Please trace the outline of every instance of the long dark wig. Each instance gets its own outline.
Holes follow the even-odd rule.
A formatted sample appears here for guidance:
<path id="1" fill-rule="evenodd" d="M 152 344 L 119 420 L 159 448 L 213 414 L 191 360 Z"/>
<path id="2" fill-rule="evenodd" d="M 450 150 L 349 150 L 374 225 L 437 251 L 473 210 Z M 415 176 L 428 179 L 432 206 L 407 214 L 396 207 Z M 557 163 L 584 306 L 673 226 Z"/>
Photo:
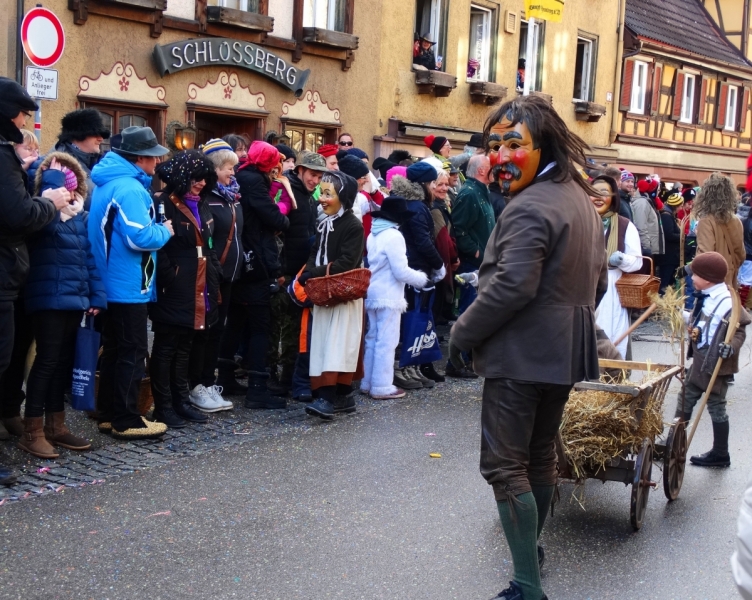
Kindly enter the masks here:
<path id="1" fill-rule="evenodd" d="M 488 147 L 491 128 L 506 118 L 514 125 L 524 123 L 530 131 L 535 148 L 541 150 L 539 172 L 551 162 L 555 162 L 555 166 L 549 172 L 554 182 L 561 183 L 571 179 L 589 195 L 597 194 L 581 174 L 577 167 L 585 168 L 587 164 L 586 152 L 589 148 L 588 144 L 569 129 L 550 103 L 542 97 L 533 95 L 519 97 L 501 105 L 489 115 L 484 125 L 484 147 Z"/>
<path id="2" fill-rule="evenodd" d="M 208 157 L 198 150 L 187 150 L 177 154 L 167 161 L 158 165 L 155 172 L 165 184 L 164 193 L 173 194 L 180 198 L 191 191 L 191 182 L 205 180 L 205 185 L 199 196 L 203 199 L 215 188 L 217 181 L 217 175 L 214 165 Z"/>

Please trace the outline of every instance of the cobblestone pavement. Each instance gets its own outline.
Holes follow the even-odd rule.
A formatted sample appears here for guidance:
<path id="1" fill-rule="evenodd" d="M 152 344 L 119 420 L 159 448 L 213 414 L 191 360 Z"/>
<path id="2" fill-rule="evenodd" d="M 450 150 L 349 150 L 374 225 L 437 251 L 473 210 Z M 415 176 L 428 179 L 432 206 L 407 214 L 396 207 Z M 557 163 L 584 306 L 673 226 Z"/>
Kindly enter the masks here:
<path id="1" fill-rule="evenodd" d="M 261 437 L 279 435 L 296 428 L 310 429 L 311 424 L 304 410 L 305 404 L 289 401 L 287 410 L 261 411 L 244 409 L 242 397 L 232 397 L 236 407 L 234 411 L 211 414 L 208 424 L 193 424 L 178 430 L 170 430 L 159 440 L 120 441 L 99 432 L 94 421 L 74 410 L 67 410 L 66 414 L 71 430 L 92 441 L 92 450 L 80 453 L 60 448 L 60 457 L 54 461 L 38 459 L 16 448 L 17 437 L 0 443 L 0 460 L 16 469 L 19 474 L 18 483 L 11 487 L 0 487 L 0 505 L 75 488 L 106 483 L 110 479 L 138 471 L 160 466 L 183 457 L 194 456 L 257 440 Z M 452 393 L 480 395 L 480 380 L 449 380 L 444 386 L 451 386 Z M 645 341 L 659 341 L 662 337 L 660 324 L 648 321 L 637 330 L 636 337 Z M 388 408 L 393 402 L 375 402 L 355 392 L 359 412 Z M 430 395 L 430 390 L 417 390 L 409 393 Z M 446 353 L 446 340 L 441 347 Z"/>

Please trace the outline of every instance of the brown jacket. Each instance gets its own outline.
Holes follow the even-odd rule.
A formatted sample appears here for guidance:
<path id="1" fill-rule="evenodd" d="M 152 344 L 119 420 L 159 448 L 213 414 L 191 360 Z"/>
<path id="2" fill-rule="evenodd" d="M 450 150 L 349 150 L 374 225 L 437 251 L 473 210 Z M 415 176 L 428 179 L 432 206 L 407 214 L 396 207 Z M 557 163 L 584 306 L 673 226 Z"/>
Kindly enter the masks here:
<path id="1" fill-rule="evenodd" d="M 738 272 L 739 268 L 746 258 L 746 253 L 744 243 L 744 237 L 743 226 L 739 218 L 734 217 L 727 223 L 720 223 L 711 217 L 706 217 L 699 220 L 697 227 L 697 255 L 706 252 L 718 252 L 726 259 L 728 266 L 728 273 L 724 283 L 738 290 Z"/>
<path id="2" fill-rule="evenodd" d="M 473 350 L 474 367 L 477 373 L 488 378 L 507 378 L 521 381 L 570 385 L 585 379 L 597 379 L 599 375 L 594 309 L 607 287 L 607 261 L 603 246 L 603 229 L 601 221 L 584 191 L 574 182 L 557 183 L 548 180 L 533 184 L 511 200 L 501 215 L 490 237 L 479 273 L 479 290 L 477 299 L 458 319 L 452 330 L 452 342 L 463 350 Z"/>

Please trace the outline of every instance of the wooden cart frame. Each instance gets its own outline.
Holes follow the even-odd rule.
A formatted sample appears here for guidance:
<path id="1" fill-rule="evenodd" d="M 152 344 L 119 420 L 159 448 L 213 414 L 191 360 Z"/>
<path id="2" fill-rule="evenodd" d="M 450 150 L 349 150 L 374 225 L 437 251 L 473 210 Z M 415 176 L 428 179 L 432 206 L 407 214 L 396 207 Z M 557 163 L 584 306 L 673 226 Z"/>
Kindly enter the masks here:
<path id="1" fill-rule="evenodd" d="M 631 485 L 630 520 L 634 529 L 638 531 L 642 527 L 650 489 L 656 485 L 652 480 L 652 465 L 654 458 L 662 457 L 664 463 L 663 476 L 664 492 L 669 501 L 677 499 L 682 484 L 686 462 L 687 442 L 685 423 L 680 419 L 675 419 L 670 427 L 665 444 L 656 444 L 655 439 L 645 438 L 639 451 L 635 455 L 627 449 L 603 467 L 586 472 L 582 478 L 575 477 L 567 460 L 561 436 L 557 435 L 557 452 L 560 479 L 580 482 L 584 479 L 598 479 L 604 482 L 613 481 Z M 662 406 L 666 394 L 673 378 L 682 373 L 682 367 L 677 365 L 650 364 L 645 362 L 606 360 L 601 358 L 598 363 L 602 368 L 659 372 L 658 376 L 643 384 L 611 384 L 596 382 L 582 382 L 574 385 L 574 390 L 592 390 L 631 395 L 630 411 L 633 418 L 640 422 L 647 404 L 651 398 Z"/>

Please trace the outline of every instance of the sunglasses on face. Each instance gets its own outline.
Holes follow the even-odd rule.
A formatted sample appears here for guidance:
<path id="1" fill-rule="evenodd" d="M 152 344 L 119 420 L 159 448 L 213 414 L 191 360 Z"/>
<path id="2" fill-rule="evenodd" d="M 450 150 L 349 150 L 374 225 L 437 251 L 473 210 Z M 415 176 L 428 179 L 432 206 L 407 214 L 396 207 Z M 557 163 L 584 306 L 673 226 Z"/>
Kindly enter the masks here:
<path id="1" fill-rule="evenodd" d="M 340 141 L 339 144 L 341 146 L 353 146 L 353 142 L 351 141 Z"/>

